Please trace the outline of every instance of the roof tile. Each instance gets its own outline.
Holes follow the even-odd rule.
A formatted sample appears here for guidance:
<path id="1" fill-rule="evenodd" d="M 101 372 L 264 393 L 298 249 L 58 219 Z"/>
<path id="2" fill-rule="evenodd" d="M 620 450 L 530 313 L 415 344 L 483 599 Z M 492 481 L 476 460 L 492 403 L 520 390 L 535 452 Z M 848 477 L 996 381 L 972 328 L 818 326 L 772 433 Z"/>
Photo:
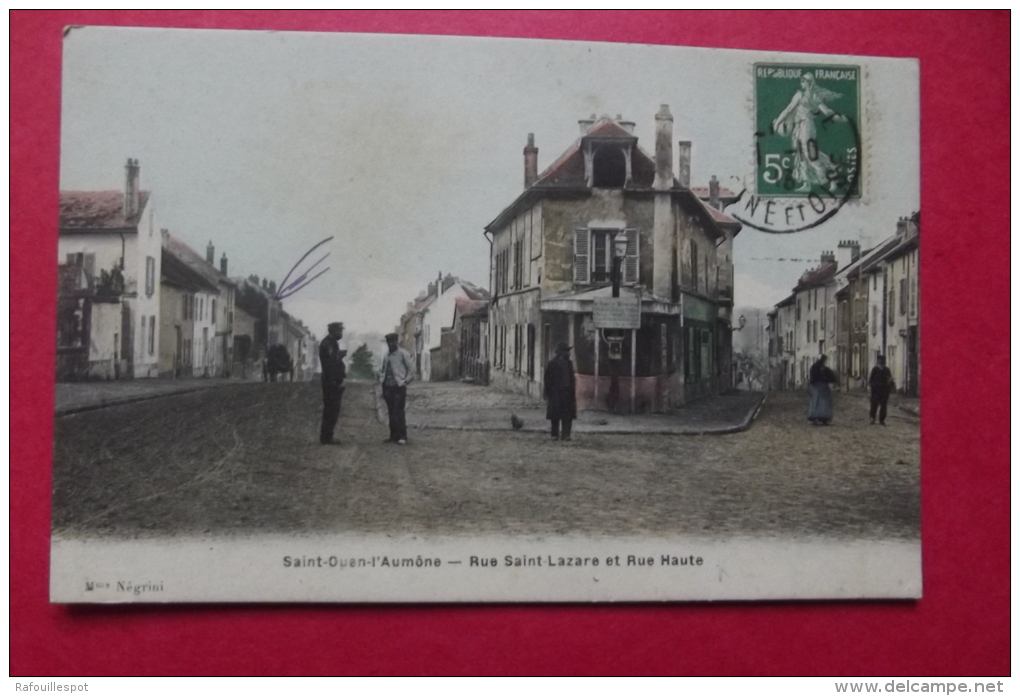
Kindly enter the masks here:
<path id="1" fill-rule="evenodd" d="M 139 212 L 127 218 L 124 215 L 124 194 L 120 191 L 60 191 L 60 230 L 79 230 L 126 229 L 137 228 L 141 215 L 150 197 L 150 191 L 140 191 Z"/>

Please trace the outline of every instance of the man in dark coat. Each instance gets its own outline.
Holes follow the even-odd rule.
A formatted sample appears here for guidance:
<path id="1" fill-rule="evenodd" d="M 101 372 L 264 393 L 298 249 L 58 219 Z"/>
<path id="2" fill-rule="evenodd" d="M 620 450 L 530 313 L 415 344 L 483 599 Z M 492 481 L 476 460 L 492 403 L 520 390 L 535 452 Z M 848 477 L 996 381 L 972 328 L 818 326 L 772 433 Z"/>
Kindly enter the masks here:
<path id="1" fill-rule="evenodd" d="M 344 325 L 338 322 L 328 324 L 328 335 L 320 342 L 319 355 L 321 367 L 321 382 L 323 397 L 323 408 L 320 435 L 320 444 L 339 444 L 334 438 L 334 432 L 340 413 L 342 396 L 344 391 L 343 382 L 346 376 L 346 368 L 343 359 L 347 352 L 339 349 L 339 341 L 343 334 Z"/>
<path id="2" fill-rule="evenodd" d="M 574 368 L 570 358 L 570 346 L 561 342 L 556 348 L 555 355 L 547 365 L 544 375 L 544 397 L 547 402 L 547 419 L 551 421 L 551 435 L 553 439 L 571 440 L 572 421 L 577 417 Z M 559 428 L 562 420 L 562 436 Z"/>
<path id="3" fill-rule="evenodd" d="M 880 425 L 885 425 L 888 399 L 894 387 L 892 373 L 886 365 L 884 356 L 879 355 L 869 377 L 870 401 L 870 423 L 875 424 L 877 414 Z"/>

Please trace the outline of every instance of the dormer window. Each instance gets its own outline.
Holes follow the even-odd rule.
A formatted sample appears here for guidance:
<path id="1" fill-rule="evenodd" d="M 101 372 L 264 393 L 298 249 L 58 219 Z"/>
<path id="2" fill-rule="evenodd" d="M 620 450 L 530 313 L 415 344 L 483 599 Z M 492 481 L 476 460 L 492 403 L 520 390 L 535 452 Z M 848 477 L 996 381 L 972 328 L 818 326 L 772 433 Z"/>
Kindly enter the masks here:
<path id="1" fill-rule="evenodd" d="M 585 177 L 589 187 L 600 188 L 623 188 L 630 185 L 633 177 L 632 160 L 632 152 L 637 139 L 633 137 L 613 137 L 607 138 L 587 137 L 582 139 L 585 167 Z"/>
<path id="2" fill-rule="evenodd" d="M 623 188 L 628 180 L 628 162 L 623 149 L 610 145 L 599 148 L 594 152 L 593 159 L 591 186 L 599 188 Z"/>

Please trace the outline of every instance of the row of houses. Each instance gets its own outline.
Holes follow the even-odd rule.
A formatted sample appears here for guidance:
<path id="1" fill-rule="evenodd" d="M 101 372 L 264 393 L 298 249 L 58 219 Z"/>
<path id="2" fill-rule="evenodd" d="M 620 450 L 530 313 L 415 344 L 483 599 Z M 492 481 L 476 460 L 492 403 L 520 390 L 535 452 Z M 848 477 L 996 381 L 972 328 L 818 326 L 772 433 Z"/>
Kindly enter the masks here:
<path id="1" fill-rule="evenodd" d="M 488 381 L 486 346 L 488 311 L 490 296 L 487 290 L 460 278 L 440 273 L 436 280 L 409 303 L 396 329 L 402 343 L 414 356 L 418 378 L 427 381 L 469 380 L 484 383 Z"/>
<path id="2" fill-rule="evenodd" d="M 268 346 L 284 345 L 295 364 L 295 378 L 309 377 L 316 368 L 315 337 L 301 321 L 285 312 L 271 284 L 256 278 L 229 277 L 227 254 L 223 253 L 216 266 L 215 248 L 210 240 L 204 257 L 157 224 L 151 193 L 140 189 L 138 160 L 127 160 L 124 191 L 61 191 L 58 248 L 58 280 L 57 379 L 65 380 L 145 378 L 150 377 L 213 377 L 258 375 Z"/>
<path id="3" fill-rule="evenodd" d="M 791 295 L 778 304 L 769 315 L 768 329 L 769 341 L 770 387 L 777 389 L 796 389 L 806 385 L 811 364 L 824 354 L 839 376 L 841 386 L 848 389 L 866 389 L 868 374 L 879 355 L 884 355 L 900 393 L 918 396 L 920 379 L 919 296 L 919 255 L 920 213 L 898 220 L 895 233 L 871 249 L 862 250 L 859 242 L 850 240 L 840 242 L 836 251 L 822 254 L 819 265 L 803 274 Z"/>
<path id="4" fill-rule="evenodd" d="M 543 172 L 538 172 L 534 135 L 529 133 L 524 151 L 524 190 L 483 229 L 490 246 L 490 294 L 471 293 L 458 278 L 440 278 L 408 306 L 399 326 L 404 346 L 413 346 L 424 379 L 471 378 L 510 391 L 541 396 L 544 367 L 560 342 L 570 345 L 576 372 L 579 409 L 668 412 L 698 398 L 732 389 L 733 243 L 742 225 L 721 210 L 737 198 L 713 177 L 708 188 L 690 186 L 691 142 L 673 142 L 673 117 L 665 104 L 655 116 L 654 153 L 640 148 L 634 122 L 606 116 L 579 121 L 580 137 Z M 628 329 L 607 327 L 600 310 L 626 307 Z M 442 319 L 439 334 L 429 324 L 431 315 Z"/>

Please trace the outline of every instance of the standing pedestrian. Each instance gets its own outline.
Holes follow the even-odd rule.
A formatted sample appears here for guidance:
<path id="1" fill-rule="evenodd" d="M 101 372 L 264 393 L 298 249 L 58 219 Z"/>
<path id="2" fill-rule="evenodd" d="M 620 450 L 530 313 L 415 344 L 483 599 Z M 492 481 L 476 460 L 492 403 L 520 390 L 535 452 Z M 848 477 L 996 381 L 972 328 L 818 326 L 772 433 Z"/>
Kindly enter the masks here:
<path id="1" fill-rule="evenodd" d="M 563 341 L 556 346 L 554 357 L 549 361 L 544 374 L 544 397 L 547 402 L 547 419 L 551 421 L 551 435 L 553 439 L 571 440 L 572 422 L 577 416 L 574 367 L 570 359 L 571 347 Z M 562 421 L 562 435 L 560 428 Z"/>
<path id="2" fill-rule="evenodd" d="M 339 443 L 334 437 L 334 431 L 339 417 L 346 373 L 346 368 L 343 359 L 347 352 L 340 349 L 339 342 L 343 335 L 344 326 L 342 322 L 332 322 L 327 327 L 328 335 L 320 342 L 319 355 L 321 367 L 321 382 L 323 398 L 323 408 L 320 433 L 320 443 L 326 445 Z"/>
<path id="3" fill-rule="evenodd" d="M 827 356 L 823 354 L 811 367 L 809 373 L 809 397 L 808 420 L 815 425 L 828 425 L 833 417 L 833 408 L 832 385 L 836 380 L 836 375 L 827 365 Z"/>
<path id="4" fill-rule="evenodd" d="M 891 371 L 886 365 L 884 355 L 879 355 L 869 377 L 870 401 L 870 424 L 875 424 L 877 414 L 880 425 L 885 425 L 888 399 L 895 386 Z"/>
<path id="5" fill-rule="evenodd" d="M 390 333 L 385 337 L 389 352 L 384 356 L 379 376 L 382 383 L 383 397 L 387 405 L 390 434 L 388 440 L 399 445 L 407 445 L 407 433 L 405 413 L 407 386 L 413 379 L 414 371 L 414 362 L 409 353 L 398 345 L 398 334 Z"/>

